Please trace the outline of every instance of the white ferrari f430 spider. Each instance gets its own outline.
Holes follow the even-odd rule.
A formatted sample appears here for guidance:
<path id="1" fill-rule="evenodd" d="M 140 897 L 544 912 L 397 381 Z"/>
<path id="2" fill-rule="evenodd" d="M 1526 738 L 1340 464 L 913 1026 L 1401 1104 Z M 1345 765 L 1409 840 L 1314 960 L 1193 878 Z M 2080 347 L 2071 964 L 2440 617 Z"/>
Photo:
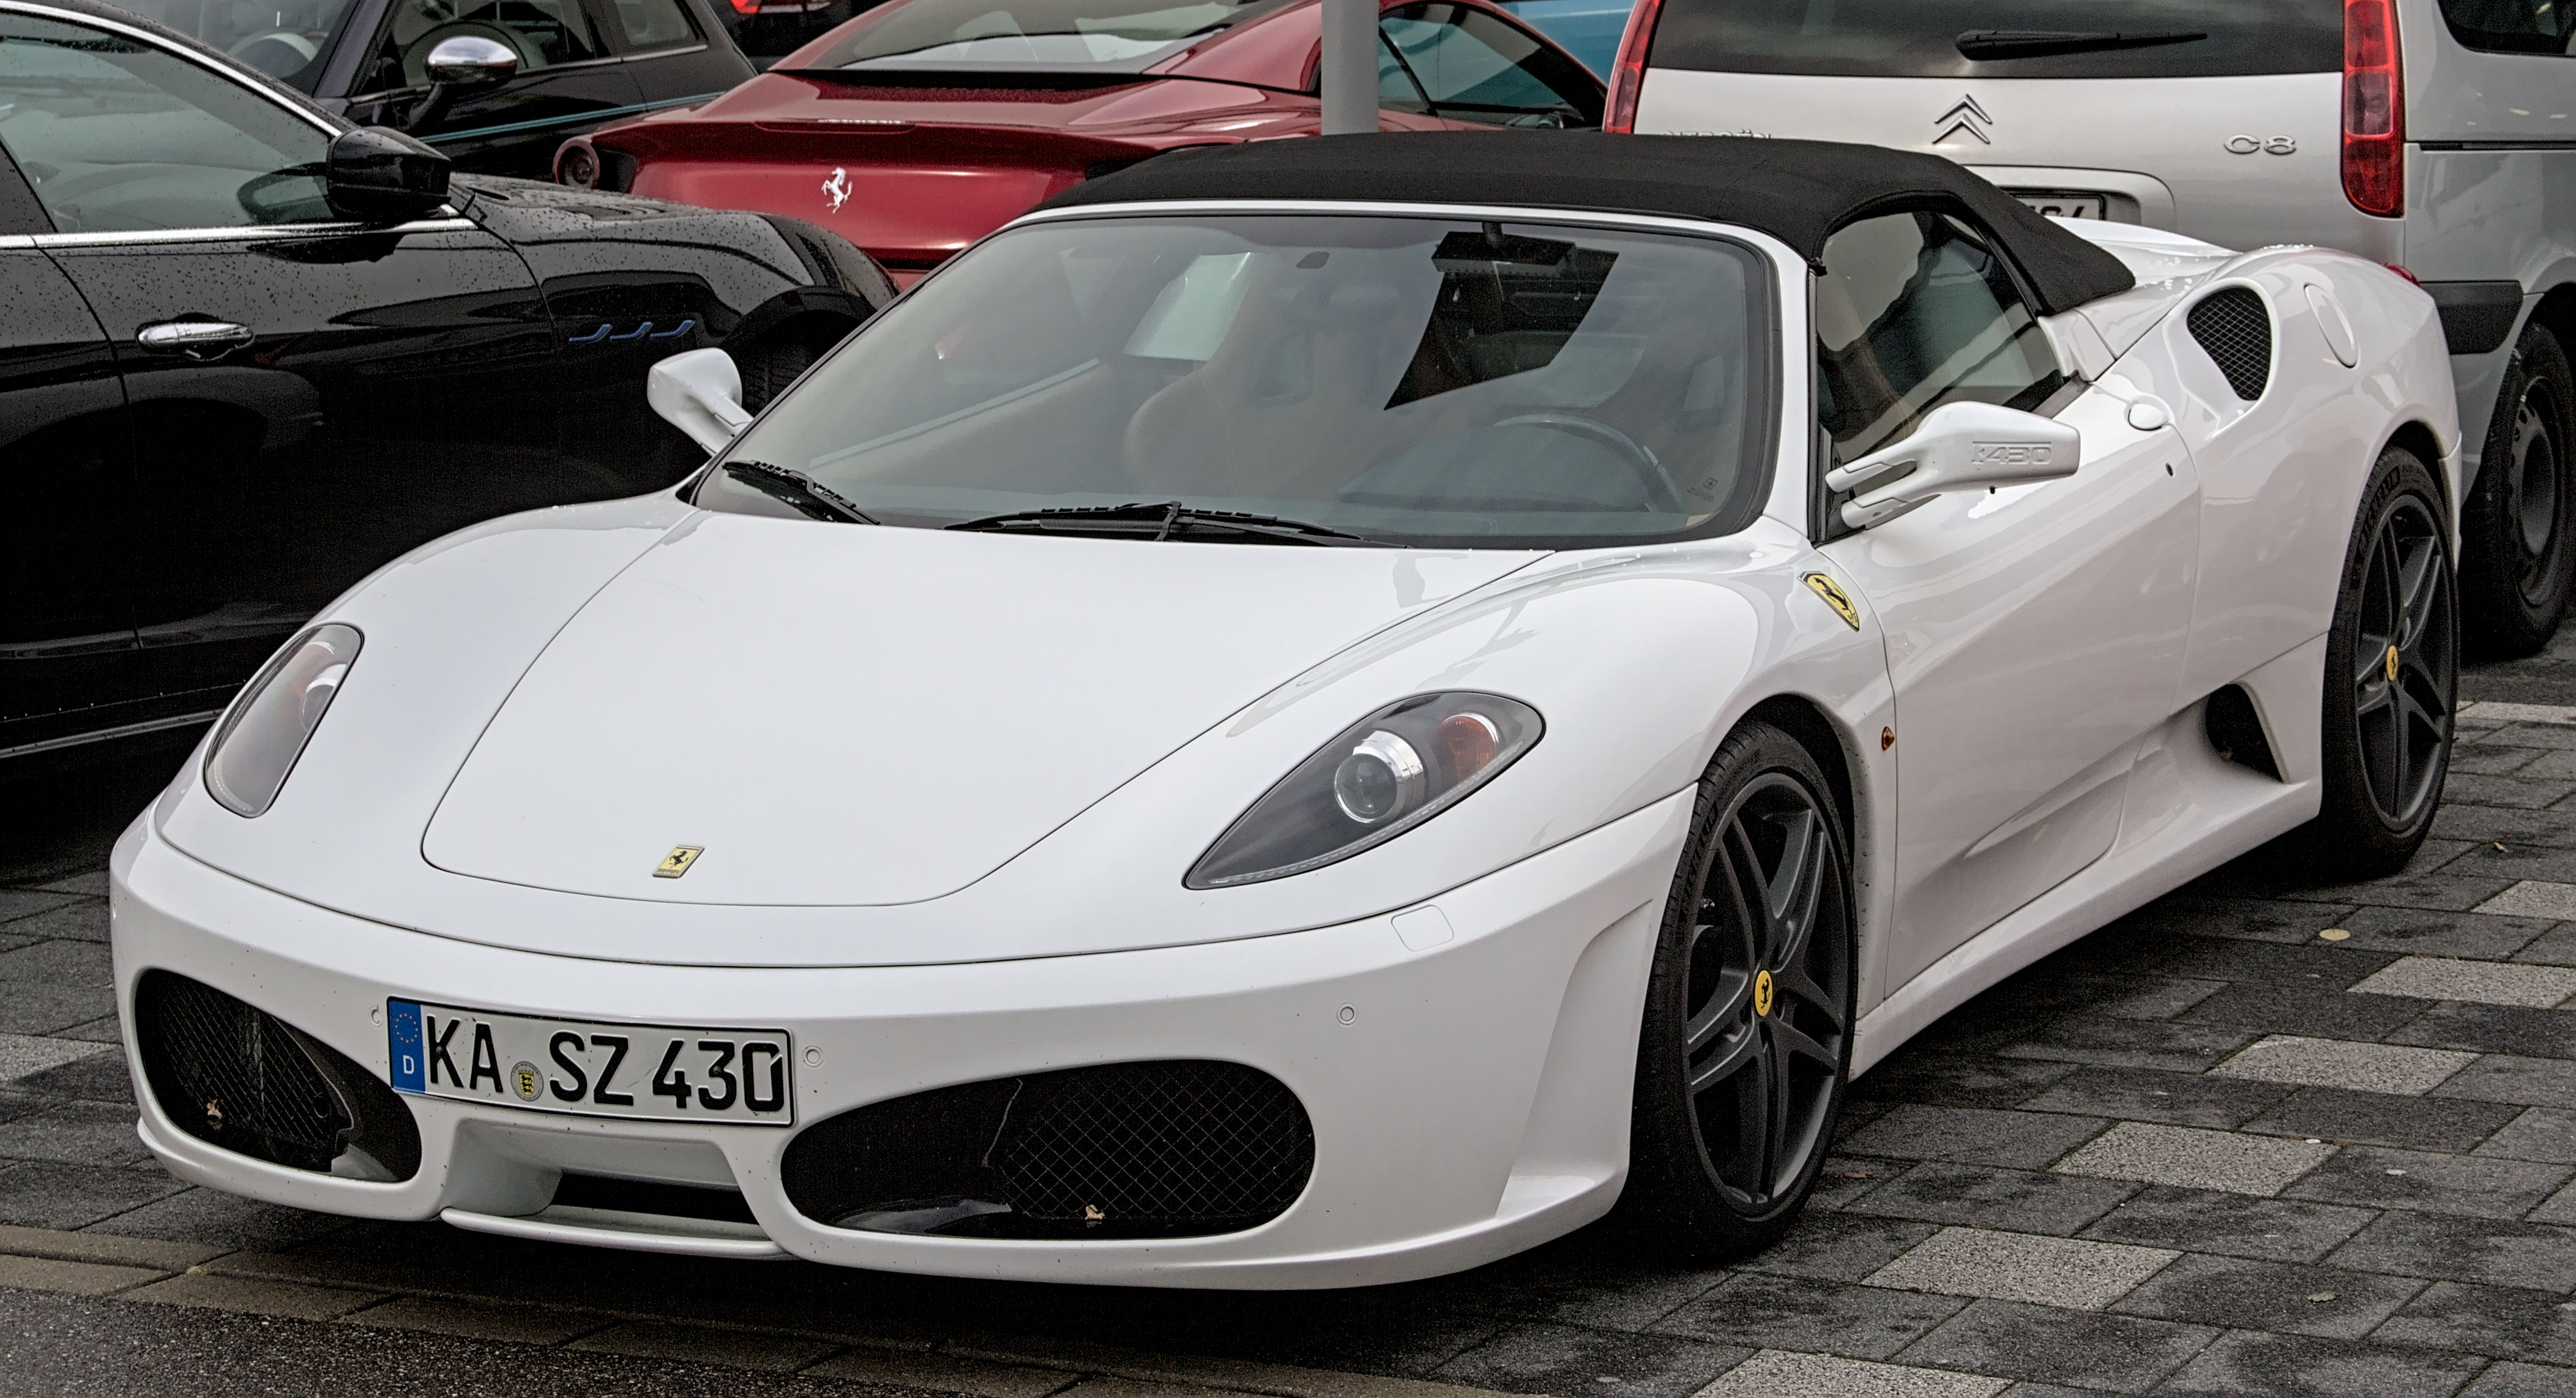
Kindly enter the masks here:
<path id="1" fill-rule="evenodd" d="M 2387 268 L 2313 248 L 2234 253 L 2152 229 L 2052 223 L 1943 160 L 1820 143 L 1505 131 L 1331 138 L 1175 154 L 1081 185 L 954 258 L 752 416 L 720 351 L 665 362 L 654 401 L 712 454 L 677 491 L 499 519 L 414 551 L 328 607 L 245 691 L 113 857 L 115 963 L 145 1142 L 181 1178 L 306 1209 L 620 1247 L 988 1277 L 1219 1287 L 1345 1286 L 1454 1271 L 1622 1212 L 1672 1246 L 1725 1254 L 1777 1238 L 1812 1188 L 1849 1078 L 1998 979 L 2258 845 L 2289 835 L 2339 874 L 2396 868 L 2425 836 L 2445 774 L 2455 682 L 2455 402 L 2432 300 Z"/>

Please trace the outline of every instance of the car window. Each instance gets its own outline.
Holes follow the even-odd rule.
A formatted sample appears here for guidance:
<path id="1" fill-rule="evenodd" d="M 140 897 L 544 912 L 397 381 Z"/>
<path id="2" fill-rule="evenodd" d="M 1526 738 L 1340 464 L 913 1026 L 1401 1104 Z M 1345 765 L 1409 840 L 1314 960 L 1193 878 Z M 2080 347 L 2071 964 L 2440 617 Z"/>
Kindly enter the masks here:
<path id="1" fill-rule="evenodd" d="M 2442 0 L 2441 9 L 2450 32 L 2464 46 L 2481 51 L 2564 56 L 2576 51 L 2576 4 L 2566 0 Z"/>
<path id="2" fill-rule="evenodd" d="M 1280 7 L 1286 0 L 999 0 L 908 0 L 851 27 L 848 35 L 812 63 L 813 68 L 1095 69 L 1135 72 L 1207 36 Z"/>
<path id="3" fill-rule="evenodd" d="M 196 63 L 113 33 L 12 12 L 0 12 L 0 137 L 60 232 L 125 232 L 331 220 L 319 173 L 332 136 L 312 121 Z"/>
<path id="4" fill-rule="evenodd" d="M 1283 215 L 1048 222 L 1004 232 L 961 256 L 880 315 L 771 408 L 727 459 L 764 463 L 771 473 L 715 471 L 694 497 L 705 508 L 788 515 L 778 472 L 802 473 L 888 525 L 939 527 L 1015 511 L 1180 502 L 1189 508 L 1284 517 L 1385 541 L 1507 547 L 1684 536 L 1740 529 L 1762 502 L 1777 414 L 1768 264 L 1732 241 L 1533 224 Z"/>
<path id="5" fill-rule="evenodd" d="M 311 93 L 353 7 L 353 0 L 124 0 L 123 8 L 139 13 L 222 51 L 252 67 Z"/>
<path id="6" fill-rule="evenodd" d="M 1598 84 L 1572 62 L 1521 31 L 1487 13 L 1452 3 L 1411 4 L 1381 17 L 1381 101 L 1390 108 L 1485 124 L 1558 127 L 1598 125 L 1601 102 Z"/>
<path id="7" fill-rule="evenodd" d="M 1945 215 L 1918 211 L 1860 220 L 1832 235 L 1823 253 L 1824 270 L 1812 280 L 1819 372 L 1818 411 L 1839 463 L 1852 461 L 1910 434 L 1924 413 L 1948 401 L 1980 401 L 2027 409 L 2037 406 L 2065 382 L 2054 352 L 2000 258 L 1966 226 Z"/>
<path id="8" fill-rule="evenodd" d="M 621 47 L 630 53 L 700 43 L 700 36 L 677 0 L 612 0 L 607 8 L 614 19 Z"/>
<path id="9" fill-rule="evenodd" d="M 1806 0 L 1670 0 L 1661 12 L 1650 50 L 1649 66 L 1703 70 L 1821 75 L 1930 77 L 2130 78 L 2340 71 L 2343 57 L 2343 0 Z"/>
<path id="10" fill-rule="evenodd" d="M 607 57 L 607 50 L 586 9 L 576 0 L 395 0 L 368 79 L 361 90 L 376 91 L 429 85 L 426 64 L 429 52 L 443 40 L 463 36 L 487 37 L 509 46 L 518 56 L 522 72 Z"/>

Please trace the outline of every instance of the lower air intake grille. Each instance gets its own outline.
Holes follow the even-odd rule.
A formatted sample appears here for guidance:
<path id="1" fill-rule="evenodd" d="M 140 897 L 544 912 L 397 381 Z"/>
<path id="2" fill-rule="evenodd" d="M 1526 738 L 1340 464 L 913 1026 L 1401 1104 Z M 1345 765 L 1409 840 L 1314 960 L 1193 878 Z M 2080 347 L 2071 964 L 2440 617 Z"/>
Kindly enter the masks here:
<path id="1" fill-rule="evenodd" d="M 2259 399 L 2267 387 L 2273 336 L 2268 310 L 2260 295 L 2244 287 L 2225 287 L 2196 303 L 2187 315 L 2188 329 L 2224 375 L 2237 397 L 2249 402 Z"/>
<path id="2" fill-rule="evenodd" d="M 155 969 L 144 974 L 135 992 L 136 1035 L 154 1100 L 179 1128 L 196 1138 L 251 1157 L 298 1169 L 380 1181 L 409 1178 L 419 1166 L 420 1142 L 415 1122 L 400 1098 L 358 1064 L 263 1011 L 187 977 Z"/>
<path id="3" fill-rule="evenodd" d="M 1302 1192 L 1312 1171 L 1314 1144 L 1310 1120 L 1293 1093 L 1277 1079 L 1247 1066 L 1213 1061 L 1156 1061 L 1077 1069 L 945 1088 L 868 1106 L 816 1124 L 790 1144 L 782 1167 L 789 1200 L 806 1216 L 838 1226 L 892 1232 L 1023 1238 L 1204 1236 L 1252 1228 L 1282 1214 Z"/>

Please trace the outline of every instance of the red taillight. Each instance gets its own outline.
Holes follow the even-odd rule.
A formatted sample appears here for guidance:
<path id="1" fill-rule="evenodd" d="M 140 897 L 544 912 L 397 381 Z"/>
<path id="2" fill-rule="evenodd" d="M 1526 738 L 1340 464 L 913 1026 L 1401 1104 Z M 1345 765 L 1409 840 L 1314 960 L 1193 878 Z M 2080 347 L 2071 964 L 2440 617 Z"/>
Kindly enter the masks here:
<path id="1" fill-rule="evenodd" d="M 2361 212 L 2393 217 L 2403 212 L 2404 142 L 2403 88 L 2394 0 L 2346 0 L 2341 169 L 2347 199 Z"/>
<path id="2" fill-rule="evenodd" d="M 762 7 L 762 0 L 731 0 L 732 7 L 740 14 L 748 16 L 757 15 Z"/>
<path id="3" fill-rule="evenodd" d="M 1603 130 L 1609 133 L 1633 133 L 1639 96 L 1662 0 L 1637 0 L 1625 29 L 1610 78 Z"/>

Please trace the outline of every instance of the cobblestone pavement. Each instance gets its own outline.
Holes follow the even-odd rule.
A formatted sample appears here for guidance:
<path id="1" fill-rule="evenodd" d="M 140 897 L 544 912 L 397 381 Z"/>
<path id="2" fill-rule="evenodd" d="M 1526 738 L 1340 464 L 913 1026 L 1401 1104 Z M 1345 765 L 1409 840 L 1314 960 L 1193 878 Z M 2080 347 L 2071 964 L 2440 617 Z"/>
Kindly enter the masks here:
<path id="1" fill-rule="evenodd" d="M 1078 1385 L 1086 1398 L 1229 1389 L 1298 1398 L 1437 1398 L 1458 1388 L 1636 1398 L 2165 1394 L 2576 1396 L 2576 636 L 2543 657 L 2470 675 L 2460 749 L 2435 839 L 2399 878 L 2323 888 L 2259 854 L 2163 900 L 1977 999 L 1864 1078 L 1813 1208 L 1784 1244 L 1728 1270 L 1645 1264 L 1589 1233 L 1457 1278 L 1356 1292 L 1238 1295 L 967 1284 L 778 1264 L 722 1263 L 543 1247 L 421 1225 L 351 1224 L 183 1187 L 138 1146 L 110 997 L 102 864 L 107 843 L 169 760 L 52 778 L 39 812 L 21 787 L 0 789 L 0 1100 L 0 1248 L 1 1388 L 65 1390 L 75 1369 L 95 1391 L 221 1391 L 290 1375 L 292 1388 L 430 1370 L 452 1391 L 827 1392 L 857 1385 L 1032 1398 Z"/>

